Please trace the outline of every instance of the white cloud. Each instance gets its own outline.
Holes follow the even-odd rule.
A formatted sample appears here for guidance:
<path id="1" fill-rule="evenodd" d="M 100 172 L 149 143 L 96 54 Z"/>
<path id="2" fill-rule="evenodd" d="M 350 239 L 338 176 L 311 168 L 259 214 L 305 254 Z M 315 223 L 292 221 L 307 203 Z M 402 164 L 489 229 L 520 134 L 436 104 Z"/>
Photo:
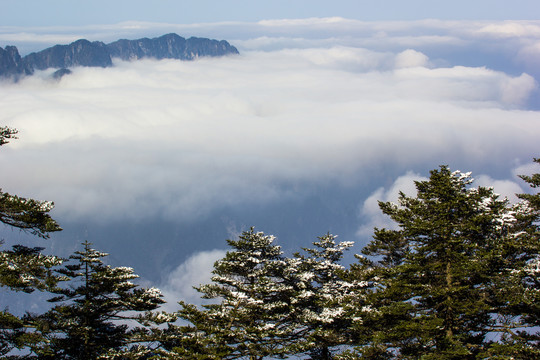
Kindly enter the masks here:
<path id="1" fill-rule="evenodd" d="M 499 194 L 501 199 L 507 198 L 511 203 L 517 203 L 519 200 L 516 195 L 524 192 L 521 186 L 517 182 L 510 180 L 500 180 L 494 179 L 487 175 L 481 175 L 473 177 L 475 178 L 474 186 L 492 187 L 495 193 Z"/>
<path id="2" fill-rule="evenodd" d="M 509 37 L 540 37 L 540 26 L 537 22 L 521 21 L 507 21 L 505 22 L 485 25 L 478 30 L 478 32 L 487 35 L 506 38 Z"/>
<path id="3" fill-rule="evenodd" d="M 417 193 L 415 185 L 415 181 L 422 181 L 428 179 L 420 175 L 410 171 L 399 177 L 386 189 L 381 187 L 374 191 L 364 202 L 360 209 L 360 219 L 362 223 L 357 232 L 358 236 L 366 238 L 373 234 L 374 227 L 381 228 L 395 228 L 395 223 L 387 216 L 382 213 L 379 207 L 379 201 L 384 202 L 389 202 L 398 203 L 399 193 L 402 192 L 408 196 L 414 197 Z"/>
<path id="4" fill-rule="evenodd" d="M 414 197 L 417 193 L 415 181 L 424 181 L 429 179 L 409 170 L 406 174 L 399 177 L 387 188 L 381 187 L 374 191 L 361 205 L 359 213 L 361 225 L 357 232 L 357 236 L 364 238 L 369 238 L 373 233 L 374 227 L 381 228 L 396 229 L 396 224 L 389 217 L 383 214 L 378 205 L 379 201 L 386 202 L 398 203 L 399 195 L 400 191 L 410 197 Z M 507 198 L 510 202 L 515 203 L 519 201 L 516 194 L 524 192 L 519 184 L 513 180 L 495 179 L 487 175 L 473 176 L 474 180 L 473 186 L 492 187 L 495 193 L 499 194 L 501 199 Z M 518 168 L 514 171 L 530 173 L 530 166 Z"/>
<path id="5" fill-rule="evenodd" d="M 525 73 L 518 77 L 508 78 L 502 83 L 500 87 L 501 91 L 501 101 L 506 104 L 515 105 L 521 105 L 525 103 L 534 89 L 536 89 L 538 84 L 533 77 Z"/>
<path id="6" fill-rule="evenodd" d="M 156 215 L 184 218 L 198 216 L 213 208 L 245 201 L 271 201 L 287 195 L 282 185 L 292 181 L 318 182 L 353 175 L 363 166 L 381 161 L 393 161 L 386 157 L 398 148 L 404 159 L 434 159 L 452 146 L 467 153 L 463 140 L 469 137 L 483 147 L 476 156 L 481 158 L 492 150 L 501 151 L 510 137 L 521 138 L 524 148 L 536 142 L 532 134 L 523 134 L 522 127 L 536 127 L 536 113 L 503 110 L 509 100 L 516 107 L 529 94 L 525 91 L 511 99 L 500 96 L 512 81 L 527 83 L 527 80 L 480 68 L 462 68 L 439 69 L 413 68 L 379 71 L 379 67 L 388 68 L 388 56 L 376 52 L 345 48 L 286 50 L 268 53 L 249 53 L 242 56 L 193 62 L 161 61 L 120 62 L 110 69 L 78 68 L 58 84 L 32 76 L 16 85 L 1 87 L 1 122 L 21 129 L 21 139 L 10 144 L 14 152 L 0 159 L 4 168 L 16 167 L 3 180 L 4 186 L 14 188 L 20 193 L 37 192 L 41 197 L 55 199 L 59 210 L 72 217 L 94 216 L 108 218 Z M 32 181 L 40 173 L 40 183 Z"/>
<path id="7" fill-rule="evenodd" d="M 532 158 L 526 160 L 530 160 L 530 162 L 518 166 L 511 172 L 516 176 L 523 175 L 530 176 L 535 173 L 540 173 L 540 165 L 537 163 L 533 161 L 533 158 L 540 158 L 540 156 L 536 154 L 533 154 Z"/>
<path id="8" fill-rule="evenodd" d="M 62 34 L 44 34 L 33 32 L 10 32 L 6 33 L 0 33 L 0 44 L 10 44 L 27 43 L 40 44 L 45 48 L 53 44 L 65 44 L 70 43 L 77 40 L 79 38 L 75 35 L 69 34 L 64 35 Z"/>
<path id="9" fill-rule="evenodd" d="M 226 251 L 214 249 L 216 250 L 198 252 L 193 254 L 175 269 L 168 274 L 163 284 L 159 287 L 162 291 L 164 298 L 167 302 L 161 309 L 168 311 L 174 311 L 178 309 L 178 301 L 182 300 L 188 303 L 200 305 L 202 302 L 200 293 L 196 291 L 193 287 L 203 285 L 211 282 L 212 271 L 214 263 L 225 256 Z"/>
<path id="10" fill-rule="evenodd" d="M 408 49 L 396 55 L 395 60 L 395 67 L 399 69 L 399 68 L 420 67 L 424 67 L 428 65 L 429 58 L 424 54 L 420 52 L 410 49 Z"/>
<path id="11" fill-rule="evenodd" d="M 220 208 L 247 203 L 269 203 L 302 196 L 302 189 L 335 182 L 337 186 L 373 176 L 362 171 L 378 165 L 405 168 L 424 163 L 435 164 L 464 160 L 471 164 L 494 164 L 495 159 L 531 158 L 537 146 L 538 113 L 524 107 L 536 88 L 535 79 L 526 74 L 515 76 L 482 67 L 436 67 L 422 50 L 391 46 L 357 47 L 357 33 L 365 43 L 401 43 L 402 36 L 457 36 L 469 41 L 466 35 L 486 24 L 427 21 L 423 22 L 369 23 L 339 19 L 313 19 L 286 23 L 296 30 L 289 35 L 275 24 L 220 24 L 215 26 L 239 35 L 246 28 L 255 30 L 242 38 L 255 41 L 262 35 L 260 48 L 265 41 L 308 39 L 311 46 L 267 51 L 243 51 L 241 56 L 185 62 L 170 60 L 159 61 L 117 62 L 113 68 L 78 68 L 59 82 L 44 80 L 52 71 L 41 73 L 13 85 L 0 86 L 0 123 L 19 128 L 21 138 L 2 148 L 0 162 L 3 170 L 2 186 L 6 191 L 55 201 L 57 213 L 63 218 L 77 219 L 90 218 L 110 221 L 157 216 L 184 222 Z M 184 26 L 133 23 L 116 26 L 123 31 L 186 30 L 211 31 L 211 24 Z"/>
<path id="12" fill-rule="evenodd" d="M 532 176 L 533 174 L 540 173 L 540 166 L 538 163 L 534 162 L 532 158 L 539 158 L 538 152 L 534 154 L 528 163 L 517 166 L 512 172 L 515 177 L 518 177 L 522 175 L 528 176 Z M 519 193 L 536 193 L 538 192 L 536 188 L 532 188 L 529 184 L 524 181 L 520 179 L 519 182 L 520 188 L 524 190 Z"/>

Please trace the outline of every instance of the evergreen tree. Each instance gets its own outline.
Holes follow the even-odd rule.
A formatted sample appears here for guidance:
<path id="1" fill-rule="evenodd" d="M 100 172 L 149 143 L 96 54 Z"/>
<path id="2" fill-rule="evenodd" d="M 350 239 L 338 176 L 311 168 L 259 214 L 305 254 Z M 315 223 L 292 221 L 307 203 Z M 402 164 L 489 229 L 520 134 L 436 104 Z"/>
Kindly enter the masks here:
<path id="1" fill-rule="evenodd" d="M 540 192 L 534 194 L 523 194 L 517 195 L 521 198 L 528 204 L 531 215 L 530 220 L 532 224 L 531 230 L 528 232 L 529 238 L 526 249 L 526 263 L 521 281 L 524 291 L 525 296 L 523 302 L 525 308 L 521 313 L 523 317 L 523 325 L 527 324 L 536 327 L 537 331 L 535 335 L 530 337 L 533 345 L 536 349 L 540 349 L 540 309 Z M 519 176 L 524 180 L 533 188 L 540 188 L 540 173 L 536 173 L 531 176 Z M 540 164 L 540 158 L 535 158 L 534 162 Z M 540 350 L 537 350 L 536 355 L 540 355 Z"/>
<path id="2" fill-rule="evenodd" d="M 296 253 L 293 259 L 288 259 L 291 272 L 294 276 L 288 277 L 294 280 L 296 291 L 292 300 L 294 318 L 297 323 L 298 332 L 302 334 L 302 339 L 296 343 L 296 353 L 308 353 L 311 359 L 318 359 L 322 360 L 333 359 L 337 348 L 351 343 L 350 333 L 346 330 L 355 324 L 360 325 L 362 321 L 359 312 L 366 309 L 362 300 L 362 290 L 368 283 L 356 279 L 348 280 L 344 266 L 339 263 L 343 257 L 344 251 L 353 246 L 353 242 L 341 242 L 336 244 L 336 236 L 328 234 L 321 237 L 314 244 L 315 248 L 303 248 L 307 255 Z"/>
<path id="3" fill-rule="evenodd" d="M 482 187 L 472 188 L 470 174 L 451 171 L 443 165 L 439 170 L 433 170 L 429 180 L 416 182 L 417 197 L 408 197 L 400 192 L 399 205 L 388 202 L 379 202 L 381 209 L 399 225 L 399 230 L 375 229 L 374 240 L 364 248 L 363 254 L 374 257 L 376 268 L 370 276 L 377 279 L 375 290 L 368 298 L 374 310 L 372 320 L 366 319 L 373 331 L 371 335 L 361 334 L 359 351 L 365 358 L 440 359 L 471 359 L 482 356 L 492 345 L 487 337 L 512 326 L 501 322 L 508 308 L 508 302 L 504 295 L 512 274 L 524 268 L 519 242 L 527 241 L 526 234 L 518 229 L 516 209 L 509 206 L 507 200 L 500 200 L 492 189 Z"/>
<path id="4" fill-rule="evenodd" d="M 2 192 L 0 188 L 0 222 L 10 226 L 24 230 L 43 238 L 48 238 L 50 232 L 61 230 L 60 226 L 50 217 L 49 213 L 55 205 L 51 202 L 28 199 Z M 0 127 L 0 146 L 7 144 L 10 139 L 16 139 L 17 130 L 7 127 Z"/>
<path id="5" fill-rule="evenodd" d="M 498 284 L 500 290 L 499 295 L 506 305 L 500 313 L 501 338 L 499 342 L 493 343 L 487 354 L 492 357 L 522 359 L 540 358 L 540 296 L 540 193 L 535 194 L 517 194 L 523 201 L 515 206 L 515 211 L 517 222 L 515 226 L 520 235 L 512 244 L 511 252 L 513 256 L 508 257 L 513 270 L 510 275 Z M 519 176 L 533 188 L 540 188 L 540 174 L 536 173 L 531 176 Z M 535 163 L 540 163 L 540 159 L 534 159 Z"/>
<path id="6" fill-rule="evenodd" d="M 161 314 L 153 314 L 149 311 L 156 309 L 163 302 L 160 291 L 154 288 L 146 289 L 140 288 L 130 281 L 138 277 L 130 267 L 112 267 L 104 264 L 102 258 L 108 255 L 91 248 L 91 243 L 83 242 L 84 250 L 75 252 L 70 258 L 75 263 L 67 265 L 56 271 L 67 279 L 66 286 L 58 287 L 50 292 L 59 295 L 48 300 L 56 305 L 50 311 L 33 319 L 36 326 L 46 339 L 40 348 L 36 347 L 34 351 L 40 359 L 75 359 L 80 360 L 104 358 L 116 358 L 121 354 L 130 354 L 129 346 L 135 342 L 151 342 L 143 328 L 130 330 L 126 322 L 134 320 L 145 325 L 162 320 L 167 322 L 171 319 Z M 140 352 L 140 347 L 134 346 L 132 352 Z"/>
<path id="7" fill-rule="evenodd" d="M 173 349 L 184 359 L 262 359 L 266 357 L 277 358 L 307 354 L 313 359 L 332 359 L 339 346 L 350 344 L 350 334 L 346 330 L 353 323 L 361 322 L 358 307 L 367 309 L 360 299 L 365 282 L 345 279 L 346 271 L 339 263 L 345 250 L 352 246 L 352 242 L 336 243 L 334 235 L 327 234 L 314 243 L 315 247 L 303 249 L 306 254 L 296 254 L 291 258 L 283 257 L 280 247 L 273 244 L 274 238 L 252 229 L 241 235 L 237 241 L 228 240 L 229 245 L 235 250 L 227 252 L 226 257 L 215 263 L 213 283 L 198 288 L 204 299 L 216 299 L 217 303 L 203 305 L 203 309 L 181 302 L 180 317 L 189 321 L 190 325 L 166 330 L 170 335 L 170 342 L 163 345 L 169 349 Z"/>
<path id="8" fill-rule="evenodd" d="M 518 194 L 518 197 L 527 201 L 528 203 L 535 212 L 535 221 L 540 221 L 540 192 L 535 194 Z M 531 188 L 540 188 L 540 174 L 536 173 L 531 176 L 521 175 L 519 177 L 529 184 Z M 540 164 L 540 158 L 535 158 L 533 161 L 538 164 Z"/>
<path id="9" fill-rule="evenodd" d="M 295 322 L 291 321 L 291 300 L 293 289 L 286 280 L 287 264 L 284 260 L 280 247 L 273 244 L 274 238 L 252 229 L 241 234 L 238 240 L 228 240 L 228 244 L 233 248 L 224 258 L 216 262 L 213 272 L 212 283 L 197 288 L 203 298 L 218 301 L 213 303 L 203 305 L 203 310 L 180 301 L 182 308 L 179 313 L 180 318 L 186 320 L 191 324 L 176 329 L 171 333 L 180 332 L 180 339 L 164 345 L 172 348 L 184 359 L 262 359 L 266 357 L 284 357 L 290 344 L 298 340 Z"/>
<path id="10" fill-rule="evenodd" d="M 51 273 L 51 268 L 60 264 L 62 260 L 56 257 L 42 254 L 43 247 L 29 247 L 22 245 L 14 245 L 11 250 L 0 250 L 0 287 L 20 292 L 29 293 L 37 289 L 44 290 L 55 284 L 57 280 Z M 48 238 L 50 232 L 61 230 L 60 226 L 50 217 L 49 213 L 53 207 L 52 202 L 29 199 L 6 193 L 0 190 L 0 222 L 7 226 L 17 228 L 42 238 Z M 25 328 L 26 324 L 24 320 L 10 312 L 7 307 L 2 306 L 0 313 L 0 356 L 6 355 L 14 348 L 23 348 L 34 343 L 39 340 L 36 334 L 28 333 Z M 12 139 L 16 139 L 17 130 L 7 127 L 0 127 L 0 146 L 7 144 Z M 0 238 L 0 246 L 5 241 Z"/>

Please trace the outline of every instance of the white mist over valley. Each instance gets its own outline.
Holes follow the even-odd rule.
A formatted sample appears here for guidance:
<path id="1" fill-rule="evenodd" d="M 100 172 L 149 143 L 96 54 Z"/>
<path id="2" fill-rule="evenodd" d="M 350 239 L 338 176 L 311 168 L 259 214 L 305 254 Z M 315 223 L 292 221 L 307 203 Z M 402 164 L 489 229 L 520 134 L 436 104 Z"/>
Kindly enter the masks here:
<path id="1" fill-rule="evenodd" d="M 200 36 L 226 40 L 239 49 L 241 55 L 188 61 L 148 59 L 130 62 L 115 59 L 113 68 L 76 68 L 57 82 L 50 79 L 52 68 L 12 83 L 0 83 L 0 124 L 19 129 L 19 139 L 1 148 L 2 191 L 56 202 L 53 215 L 65 229 L 46 244 L 61 255 L 69 255 L 85 239 L 113 255 L 111 262 L 133 266 L 145 281 L 159 282 L 171 299 L 190 297 L 184 274 L 206 274 L 226 248 L 225 240 L 252 226 L 267 233 L 274 233 L 285 250 L 307 245 L 329 231 L 357 243 L 356 251 L 370 239 L 372 227 L 387 224 L 378 210 L 377 200 L 395 200 L 399 191 L 414 190 L 413 180 L 427 177 L 429 170 L 444 164 L 463 171 L 472 171 L 479 185 L 494 185 L 497 192 L 515 201 L 515 193 L 528 190 L 517 175 L 533 173 L 532 157 L 538 157 L 539 111 L 540 21 L 439 21 L 365 22 L 340 18 L 315 18 L 311 19 L 183 25 L 131 22 L 107 27 L 10 29 L 0 27 L 0 45 L 16 45 L 23 54 L 82 38 L 107 41 L 175 32 L 182 36 Z M 24 235 L 9 232 L 15 241 Z M 193 275 L 197 283 L 205 280 Z"/>

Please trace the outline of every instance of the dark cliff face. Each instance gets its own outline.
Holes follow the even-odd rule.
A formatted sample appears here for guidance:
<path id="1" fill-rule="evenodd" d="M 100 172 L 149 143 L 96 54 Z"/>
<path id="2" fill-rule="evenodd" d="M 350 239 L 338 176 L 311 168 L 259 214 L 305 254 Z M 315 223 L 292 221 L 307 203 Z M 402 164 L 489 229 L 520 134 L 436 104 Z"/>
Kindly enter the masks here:
<path id="1" fill-rule="evenodd" d="M 15 46 L 6 46 L 6 48 L 4 49 L 0 47 L 0 77 L 13 77 L 17 78 L 21 75 L 29 75 L 33 73 L 32 67 L 27 67 Z"/>
<path id="2" fill-rule="evenodd" d="M 238 50 L 234 47 L 230 45 L 227 41 L 221 40 L 223 41 L 212 40 L 205 38 L 190 37 L 186 42 L 186 47 L 185 52 L 186 56 L 192 59 L 207 56 L 222 56 L 226 54 L 239 54 Z"/>
<path id="3" fill-rule="evenodd" d="M 53 73 L 52 78 L 56 80 L 60 80 L 63 76 L 68 75 L 72 73 L 71 70 L 64 68 L 58 70 Z"/>
<path id="4" fill-rule="evenodd" d="M 187 40 L 179 35 L 173 33 L 152 39 L 144 38 L 136 40 L 127 40 L 123 39 L 106 45 L 109 49 L 111 56 L 125 60 L 134 60 L 144 58 L 190 60 L 204 56 L 222 56 L 230 54 L 238 54 L 238 50 L 225 41 L 220 41 L 202 38 L 191 38 Z"/>
<path id="5" fill-rule="evenodd" d="M 144 38 L 136 40 L 128 40 L 122 39 L 107 45 L 113 58 L 119 58 L 123 60 L 135 60 L 143 58 L 153 58 L 160 59 L 171 58 L 182 59 L 181 55 L 185 46 L 185 39 L 175 34 L 170 34 L 152 39 Z"/>
<path id="6" fill-rule="evenodd" d="M 27 64 L 35 69 L 43 70 L 49 68 L 66 68 L 78 66 L 97 67 L 108 67 L 112 66 L 111 57 L 105 44 L 101 42 L 92 42 L 82 39 L 74 42 L 68 45 L 57 45 L 39 52 L 27 55 L 24 59 Z"/>
<path id="7" fill-rule="evenodd" d="M 44 70 L 49 68 L 64 69 L 77 66 L 98 67 L 112 67 L 112 58 L 119 58 L 123 60 L 135 60 L 143 58 L 190 60 L 206 56 L 222 56 L 232 54 L 238 54 L 238 50 L 226 41 L 221 41 L 194 37 L 187 39 L 172 33 L 151 39 L 145 38 L 134 40 L 119 40 L 107 45 L 101 42 L 91 42 L 84 39 L 78 40 L 68 45 L 57 45 L 38 52 L 33 53 L 21 58 L 16 47 L 8 45 L 5 50 L 0 47 L 0 77 L 10 77 L 17 78 L 23 75 L 31 75 L 35 69 Z"/>

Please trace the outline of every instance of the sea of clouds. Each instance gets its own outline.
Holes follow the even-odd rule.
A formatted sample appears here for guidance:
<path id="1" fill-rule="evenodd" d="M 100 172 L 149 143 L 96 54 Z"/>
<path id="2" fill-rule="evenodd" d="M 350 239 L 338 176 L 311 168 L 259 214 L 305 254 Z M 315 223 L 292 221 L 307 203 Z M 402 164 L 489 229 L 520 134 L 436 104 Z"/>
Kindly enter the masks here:
<path id="1" fill-rule="evenodd" d="M 540 22 L 454 22 L 433 20 L 410 22 L 366 22 L 331 18 L 189 25 L 126 23 L 108 27 L 15 29 L 0 28 L 0 45 L 16 44 L 23 53 L 82 38 L 107 41 L 176 32 L 181 35 L 225 39 L 239 48 L 241 55 L 184 62 L 174 60 L 125 62 L 115 60 L 112 68 L 77 68 L 59 81 L 50 80 L 51 70 L 40 72 L 17 83 L 0 83 L 0 124 L 20 129 L 19 139 L 0 149 L 1 189 L 24 196 L 55 200 L 55 216 L 64 224 L 131 224 L 155 219 L 176 223 L 175 234 L 165 233 L 159 247 L 185 248 L 187 253 L 174 257 L 160 256 L 164 262 L 144 269 L 159 272 L 169 298 L 188 296 L 185 273 L 207 274 L 213 261 L 223 254 L 224 242 L 214 242 L 198 248 L 194 238 L 183 244 L 177 234 L 204 217 L 234 213 L 241 216 L 237 209 L 247 207 L 246 220 L 257 211 L 256 219 L 276 219 L 275 209 L 292 203 L 304 213 L 289 215 L 295 222 L 273 220 L 272 226 L 284 240 L 299 229 L 291 225 L 301 223 L 306 227 L 325 218 L 326 227 L 362 242 L 369 240 L 371 228 L 389 223 L 378 213 L 377 200 L 395 200 L 399 190 L 414 191 L 413 180 L 428 177 L 428 170 L 443 164 L 473 173 L 478 185 L 494 185 L 495 190 L 515 202 L 515 193 L 528 190 L 516 175 L 536 171 L 530 160 L 538 156 L 539 108 Z M 227 220 L 213 221 L 227 235 L 246 225 L 265 226 L 265 220 L 253 225 L 231 215 Z M 136 241 L 146 258 L 155 250 L 151 242 Z M 306 201 L 316 198 L 328 205 L 323 215 Z M 118 260 L 136 268 L 143 258 L 117 256 Z M 133 244 L 134 239 L 120 236 L 113 240 L 120 244 Z M 348 221 L 341 228 L 335 225 L 344 218 Z"/>

